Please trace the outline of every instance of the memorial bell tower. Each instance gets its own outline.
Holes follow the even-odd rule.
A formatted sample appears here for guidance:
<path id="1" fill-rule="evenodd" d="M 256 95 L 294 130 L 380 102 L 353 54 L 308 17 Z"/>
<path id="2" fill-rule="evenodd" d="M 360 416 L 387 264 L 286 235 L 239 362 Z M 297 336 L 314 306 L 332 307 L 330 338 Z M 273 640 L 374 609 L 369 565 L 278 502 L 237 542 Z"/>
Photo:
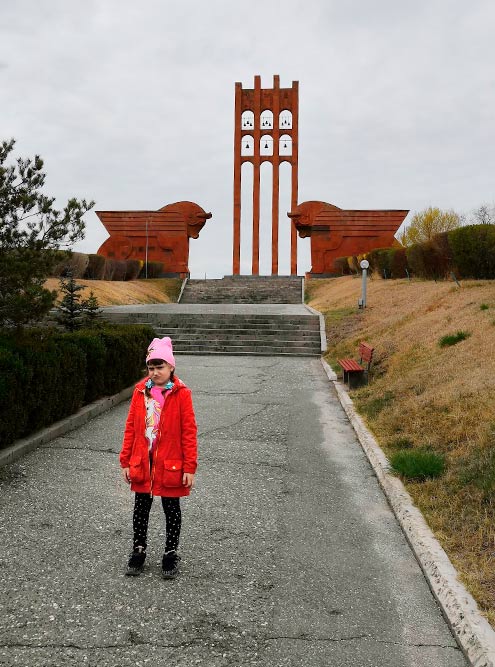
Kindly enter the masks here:
<path id="1" fill-rule="evenodd" d="M 272 234 L 271 275 L 278 275 L 279 202 L 279 176 L 280 164 L 285 161 L 291 165 L 291 201 L 286 203 L 291 211 L 297 206 L 298 186 L 298 82 L 293 80 L 291 88 L 280 88 L 280 76 L 274 75 L 273 88 L 261 88 L 261 79 L 258 75 L 254 77 L 254 89 L 243 89 L 242 83 L 235 83 L 234 177 L 233 238 L 233 275 L 240 275 L 241 213 L 241 171 L 243 162 L 251 162 L 253 166 L 252 275 L 259 275 L 260 180 L 260 168 L 263 161 L 272 163 Z M 290 270 L 292 275 L 297 275 L 297 232 L 294 224 L 291 220 Z"/>

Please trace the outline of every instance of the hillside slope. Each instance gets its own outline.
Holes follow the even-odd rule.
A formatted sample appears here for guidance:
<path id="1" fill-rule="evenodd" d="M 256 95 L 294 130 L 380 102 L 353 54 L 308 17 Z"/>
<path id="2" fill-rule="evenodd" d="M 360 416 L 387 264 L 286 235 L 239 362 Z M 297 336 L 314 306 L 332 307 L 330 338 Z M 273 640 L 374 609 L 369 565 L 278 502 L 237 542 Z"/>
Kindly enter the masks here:
<path id="1" fill-rule="evenodd" d="M 176 302 L 180 289 L 182 281 L 178 279 L 152 279 L 128 281 L 114 281 L 96 280 L 76 279 L 77 283 L 85 287 L 80 293 L 83 298 L 87 298 L 91 290 L 98 299 L 100 306 L 148 303 L 163 303 Z M 49 278 L 45 283 L 45 288 L 59 291 L 59 278 Z"/>
<path id="2" fill-rule="evenodd" d="M 364 312 L 356 308 L 361 289 L 361 279 L 349 276 L 335 279 L 308 281 L 305 286 L 308 304 L 326 314 L 329 348 L 327 359 L 336 369 L 335 360 L 346 355 L 355 357 L 359 340 L 365 340 L 375 347 L 375 360 L 370 386 L 350 392 L 354 402 L 387 454 L 406 449 L 425 448 L 441 453 L 446 457 L 447 469 L 442 477 L 424 482 L 406 482 L 406 486 L 458 570 L 463 580 L 491 622 L 495 623 L 495 281 L 466 281 L 458 288 L 454 283 L 398 280 L 371 280 L 368 284 L 368 306 Z M 462 332 L 467 337 L 454 345 L 441 347 L 439 342 L 442 337 Z"/>

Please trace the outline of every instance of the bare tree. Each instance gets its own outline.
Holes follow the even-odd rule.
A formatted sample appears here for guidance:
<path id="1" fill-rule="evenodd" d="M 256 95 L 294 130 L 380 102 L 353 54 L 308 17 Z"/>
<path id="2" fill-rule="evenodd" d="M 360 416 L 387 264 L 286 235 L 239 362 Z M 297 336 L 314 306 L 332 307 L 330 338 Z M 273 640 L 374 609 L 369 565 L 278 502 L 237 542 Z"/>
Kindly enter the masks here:
<path id="1" fill-rule="evenodd" d="M 473 224 L 495 224 L 495 206 L 491 206 L 484 204 L 474 210 L 472 214 Z"/>

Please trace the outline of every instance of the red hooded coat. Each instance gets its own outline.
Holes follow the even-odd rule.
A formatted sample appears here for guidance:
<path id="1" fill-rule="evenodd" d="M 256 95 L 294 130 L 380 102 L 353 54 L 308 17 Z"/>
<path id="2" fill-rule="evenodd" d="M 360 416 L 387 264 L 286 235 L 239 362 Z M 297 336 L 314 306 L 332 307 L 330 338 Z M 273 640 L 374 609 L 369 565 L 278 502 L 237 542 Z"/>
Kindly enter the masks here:
<path id="1" fill-rule="evenodd" d="M 125 427 L 122 447 L 120 455 L 120 464 L 122 468 L 129 468 L 132 491 L 151 494 L 155 496 L 176 497 L 189 495 L 190 489 L 182 484 L 182 476 L 184 472 L 195 473 L 197 466 L 197 429 L 190 390 L 179 378 L 174 377 L 174 386 L 168 395 L 161 413 L 159 425 L 154 446 L 153 464 L 150 471 L 150 465 L 148 441 L 145 435 L 145 421 L 146 415 L 144 390 L 146 379 L 141 380 L 135 387 Z"/>

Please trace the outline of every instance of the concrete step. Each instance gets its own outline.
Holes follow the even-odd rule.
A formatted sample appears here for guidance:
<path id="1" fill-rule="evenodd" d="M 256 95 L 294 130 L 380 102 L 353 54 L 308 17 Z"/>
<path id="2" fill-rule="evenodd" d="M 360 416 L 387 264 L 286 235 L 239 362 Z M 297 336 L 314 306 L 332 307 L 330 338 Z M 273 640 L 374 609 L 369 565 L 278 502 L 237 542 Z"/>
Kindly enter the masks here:
<path id="1" fill-rule="evenodd" d="M 123 314 L 105 314 L 106 319 L 113 322 L 149 324 L 156 327 L 179 328 L 184 328 L 201 326 L 201 328 L 219 328 L 223 329 L 230 328 L 238 329 L 240 327 L 248 329 L 264 330 L 277 329 L 288 329 L 298 328 L 315 331 L 319 331 L 319 319 L 315 317 L 279 316 L 265 317 L 261 320 L 254 319 L 255 316 L 214 316 L 210 317 L 206 315 L 162 315 L 144 314 L 140 317 L 130 317 Z"/>
<path id="2" fill-rule="evenodd" d="M 174 348 L 174 353 L 181 354 L 211 354 L 215 353 L 229 355 L 245 354 L 256 355 L 264 355 L 271 356 L 275 355 L 296 356 L 309 356 L 316 357 L 320 356 L 320 350 L 314 350 L 306 346 L 292 347 L 288 347 L 284 345 L 274 346 L 254 345 L 250 346 L 244 345 L 237 346 L 233 345 L 221 345 L 215 344 L 202 346 L 198 345 L 187 345 L 177 344 Z"/>
<path id="3" fill-rule="evenodd" d="M 182 329 L 187 329 L 191 327 L 200 327 L 204 329 L 219 329 L 223 330 L 244 328 L 243 329 L 260 331 L 281 330 L 285 330 L 289 331 L 298 329 L 318 332 L 320 328 L 307 318 L 309 321 L 297 321 L 293 322 L 275 321 L 271 323 L 265 323 L 247 322 L 240 319 L 238 322 L 228 321 L 208 322 L 204 322 L 200 320 L 174 321 L 149 321 L 156 327 L 162 327 Z"/>
<path id="4" fill-rule="evenodd" d="M 209 324 L 205 324 L 201 322 L 188 322 L 181 324 L 175 322 L 170 324 L 164 323 L 155 324 L 149 323 L 157 329 L 160 329 L 178 332 L 185 332 L 199 328 L 212 333 L 219 332 L 227 332 L 232 333 L 240 330 L 248 332 L 252 331 L 261 333 L 282 332 L 292 332 L 296 331 L 312 333 L 319 335 L 319 328 L 312 323 L 297 323 L 289 324 L 281 322 L 277 322 L 270 324 L 257 325 L 253 323 L 246 323 L 242 321 L 238 323 L 226 323 L 224 327 L 216 323 Z"/>
<path id="5" fill-rule="evenodd" d="M 240 319 L 260 324 L 265 323 L 269 323 L 278 319 L 282 321 L 289 321 L 311 320 L 316 317 L 306 310 L 303 314 L 269 313 L 248 313 L 204 311 L 202 312 L 178 312 L 173 310 L 157 312 L 143 310 L 135 312 L 130 312 L 114 311 L 105 309 L 103 316 L 114 319 L 136 320 L 147 321 L 155 319 L 191 319 L 199 318 L 210 321 L 236 321 Z"/>
<path id="6" fill-rule="evenodd" d="M 233 338 L 227 337 L 201 337 L 180 337 L 172 338 L 174 346 L 197 345 L 207 346 L 212 345 L 218 345 L 243 346 L 250 347 L 254 345 L 273 346 L 301 347 L 302 346 L 319 349 L 320 340 L 295 338 L 290 339 L 286 338 L 275 338 L 269 339 L 258 337 L 248 337 L 242 336 Z"/>
<path id="7" fill-rule="evenodd" d="M 298 284 L 290 285 L 286 285 L 282 284 L 278 285 L 258 285 L 250 284 L 240 285 L 232 284 L 234 285 L 200 283 L 195 284 L 190 281 L 187 282 L 186 289 L 187 289 L 205 293 L 211 290 L 214 290 L 218 292 L 223 291 L 227 293 L 241 292 L 244 290 L 258 290 L 261 292 L 275 292 L 296 291 L 301 290 L 301 284 L 299 280 Z"/>
<path id="8" fill-rule="evenodd" d="M 157 336 L 161 337 L 167 335 L 172 338 L 175 352 L 185 354 L 268 355 L 319 356 L 321 352 L 320 325 L 318 317 L 310 313 L 306 315 L 276 313 L 258 314 L 226 313 L 198 313 L 148 312 L 144 311 L 128 313 L 105 311 L 104 316 L 110 321 L 124 323 L 146 323 L 153 327 Z"/>
<path id="9" fill-rule="evenodd" d="M 226 296 L 220 295 L 206 296 L 186 294 L 180 302 L 184 304 L 217 304 L 221 303 L 232 304 L 276 304 L 299 303 L 301 302 L 299 297 L 290 300 L 287 296 L 281 297 L 276 297 L 273 295 L 269 295 L 265 297 L 259 295 L 238 297 L 232 295 Z"/>
<path id="10" fill-rule="evenodd" d="M 280 303 L 302 303 L 302 279 L 297 277 L 269 276 L 247 276 L 243 277 L 225 277 L 221 279 L 199 280 L 188 280 L 181 298 L 181 303 Z"/>
<path id="11" fill-rule="evenodd" d="M 237 356 L 278 356 L 318 357 L 320 356 L 321 352 L 315 353 L 306 351 L 295 353 L 292 351 L 287 352 L 285 351 L 271 350 L 267 352 L 253 352 L 249 350 L 235 351 L 230 350 L 228 351 L 220 351 L 202 348 L 203 349 L 193 350 L 192 349 L 179 351 L 174 349 L 174 354 L 195 355 L 214 355 Z"/>
<path id="12" fill-rule="evenodd" d="M 276 283 L 262 283 L 248 282 L 242 283 L 239 281 L 228 283 L 224 280 L 215 280 L 199 281 L 189 280 L 186 286 L 191 289 L 208 291 L 210 289 L 221 290 L 219 289 L 232 290 L 255 289 L 266 291 L 275 290 L 279 290 L 283 291 L 292 289 L 293 290 L 301 289 L 301 279 L 297 279 L 297 281 L 290 283 L 283 281 Z"/>
<path id="13" fill-rule="evenodd" d="M 257 276 L 224 276 L 223 278 L 217 279 L 189 279 L 187 283 L 194 286 L 199 285 L 205 285 L 213 284 L 229 286 L 244 286 L 255 285 L 260 287 L 265 286 L 276 286 L 278 285 L 287 286 L 301 285 L 302 278 L 299 276 Z"/>
<path id="14" fill-rule="evenodd" d="M 196 329 L 193 331 L 189 330 L 179 330 L 164 328 L 155 328 L 156 335 L 160 337 L 169 335 L 174 340 L 178 339 L 183 340 L 200 340 L 206 337 L 210 340 L 214 339 L 237 340 L 250 340 L 254 339 L 270 341 L 271 340 L 302 340 L 305 342 L 315 341 L 320 342 L 320 333 L 309 331 L 275 331 L 259 333 L 254 330 L 247 331 L 242 329 L 225 331 L 219 330 L 212 330 Z"/>

